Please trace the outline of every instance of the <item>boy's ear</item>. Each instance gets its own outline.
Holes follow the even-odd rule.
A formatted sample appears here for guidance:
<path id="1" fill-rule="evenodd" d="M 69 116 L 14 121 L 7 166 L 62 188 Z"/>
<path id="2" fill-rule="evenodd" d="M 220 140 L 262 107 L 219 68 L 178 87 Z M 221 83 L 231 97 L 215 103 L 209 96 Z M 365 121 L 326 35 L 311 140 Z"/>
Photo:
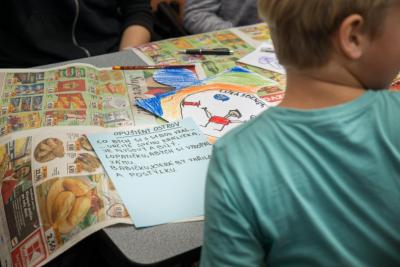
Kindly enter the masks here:
<path id="1" fill-rule="evenodd" d="M 339 27 L 337 34 L 337 43 L 339 47 L 346 57 L 352 60 L 358 59 L 362 56 L 364 48 L 368 41 L 368 37 L 363 28 L 365 23 L 363 17 L 357 14 L 354 14 L 349 16 L 344 19 Z"/>

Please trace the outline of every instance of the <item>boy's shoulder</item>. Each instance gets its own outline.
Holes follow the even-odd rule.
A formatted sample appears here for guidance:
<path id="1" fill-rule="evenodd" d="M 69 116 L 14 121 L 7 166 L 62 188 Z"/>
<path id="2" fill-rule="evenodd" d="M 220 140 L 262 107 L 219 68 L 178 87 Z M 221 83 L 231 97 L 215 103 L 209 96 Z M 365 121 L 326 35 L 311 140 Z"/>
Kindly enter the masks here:
<path id="1" fill-rule="evenodd" d="M 387 109 L 400 112 L 400 91 L 386 90 L 382 90 L 380 91 L 373 91 L 376 95 L 376 99 L 375 103 L 381 107 L 385 109 Z"/>
<path id="2" fill-rule="evenodd" d="M 228 144 L 237 143 L 243 144 L 255 139 L 261 134 L 266 138 L 273 137 L 270 135 L 280 134 L 275 131 L 279 131 L 275 127 L 271 127 L 275 119 L 291 120 L 290 113 L 285 113 L 286 118 L 282 118 L 282 116 L 277 117 L 270 110 L 266 110 L 255 118 L 233 129 L 226 134 L 218 140 L 215 146 L 219 148 L 227 146 Z M 380 90 L 382 91 L 369 91 L 372 103 L 382 108 L 400 112 L 400 91 Z"/>
<path id="3" fill-rule="evenodd" d="M 400 101 L 400 90 L 381 90 L 383 91 L 379 91 L 381 94 L 382 92 L 382 94 L 394 99 L 394 101 Z"/>

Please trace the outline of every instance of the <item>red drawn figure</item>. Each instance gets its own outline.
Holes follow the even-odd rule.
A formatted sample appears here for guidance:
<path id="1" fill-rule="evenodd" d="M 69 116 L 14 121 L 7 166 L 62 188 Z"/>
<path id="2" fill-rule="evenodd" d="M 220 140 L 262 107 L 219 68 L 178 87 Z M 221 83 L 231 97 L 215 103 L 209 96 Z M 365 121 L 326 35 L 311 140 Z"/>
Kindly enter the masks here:
<path id="1" fill-rule="evenodd" d="M 218 131 L 222 131 L 226 126 L 232 123 L 241 123 L 244 121 L 238 120 L 234 120 L 230 118 L 241 118 L 242 116 L 239 110 L 237 109 L 233 110 L 229 110 L 227 114 L 224 117 L 212 115 L 211 112 L 208 111 L 207 107 L 205 107 L 201 108 L 205 111 L 206 115 L 209 119 L 207 123 L 204 125 L 200 125 L 203 127 L 208 127 L 210 124 L 215 126 L 214 129 Z"/>
<path id="2" fill-rule="evenodd" d="M 246 92 L 242 87 L 236 87 L 233 85 L 218 84 L 218 86 L 212 85 L 206 85 L 202 87 L 203 90 L 195 92 L 181 92 L 186 95 L 180 99 L 180 118 L 191 117 L 200 127 L 203 133 L 212 138 L 219 138 L 232 129 L 245 122 L 250 120 L 258 114 L 268 108 L 269 104 L 264 100 L 255 94 Z M 164 109 L 163 112 L 168 112 L 169 110 Z"/>

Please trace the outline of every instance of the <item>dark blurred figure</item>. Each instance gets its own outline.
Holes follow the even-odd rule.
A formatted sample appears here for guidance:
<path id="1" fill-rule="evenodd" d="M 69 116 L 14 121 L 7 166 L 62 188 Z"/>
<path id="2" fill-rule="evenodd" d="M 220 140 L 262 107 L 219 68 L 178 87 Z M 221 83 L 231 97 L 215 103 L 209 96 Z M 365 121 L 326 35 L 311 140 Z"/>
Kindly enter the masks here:
<path id="1" fill-rule="evenodd" d="M 58 62 L 73 59 L 103 54 L 142 44 L 150 41 L 153 22 L 150 0 L 12 0 L 10 1 L 1 1 L 0 12 L 0 36 L 1 40 L 0 51 L 0 67 L 28 67 Z"/>

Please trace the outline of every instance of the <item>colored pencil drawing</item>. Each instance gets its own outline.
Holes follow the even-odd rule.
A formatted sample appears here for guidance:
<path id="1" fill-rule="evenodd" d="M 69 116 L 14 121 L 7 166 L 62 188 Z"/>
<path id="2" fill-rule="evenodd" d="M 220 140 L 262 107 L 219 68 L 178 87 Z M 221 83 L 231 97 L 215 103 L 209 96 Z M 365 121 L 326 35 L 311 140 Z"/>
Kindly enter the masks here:
<path id="1" fill-rule="evenodd" d="M 205 134 L 209 136 L 220 137 L 234 127 L 251 119 L 268 107 L 268 104 L 252 93 L 248 92 L 245 88 L 238 86 L 219 84 L 213 85 L 206 85 L 198 92 L 190 94 L 183 98 L 180 105 L 181 115 L 182 118 L 191 117 L 195 120 Z"/>
<path id="2" fill-rule="evenodd" d="M 190 117 L 194 120 L 203 132 L 212 139 L 218 138 L 237 126 L 252 119 L 270 106 L 271 104 L 257 95 L 260 90 L 265 93 L 265 88 L 276 87 L 278 86 L 275 82 L 242 68 L 236 67 L 212 78 L 204 80 L 201 84 L 197 84 L 162 95 L 147 99 L 142 99 L 137 101 L 137 105 L 147 110 L 168 121 L 175 121 L 183 118 Z"/>

